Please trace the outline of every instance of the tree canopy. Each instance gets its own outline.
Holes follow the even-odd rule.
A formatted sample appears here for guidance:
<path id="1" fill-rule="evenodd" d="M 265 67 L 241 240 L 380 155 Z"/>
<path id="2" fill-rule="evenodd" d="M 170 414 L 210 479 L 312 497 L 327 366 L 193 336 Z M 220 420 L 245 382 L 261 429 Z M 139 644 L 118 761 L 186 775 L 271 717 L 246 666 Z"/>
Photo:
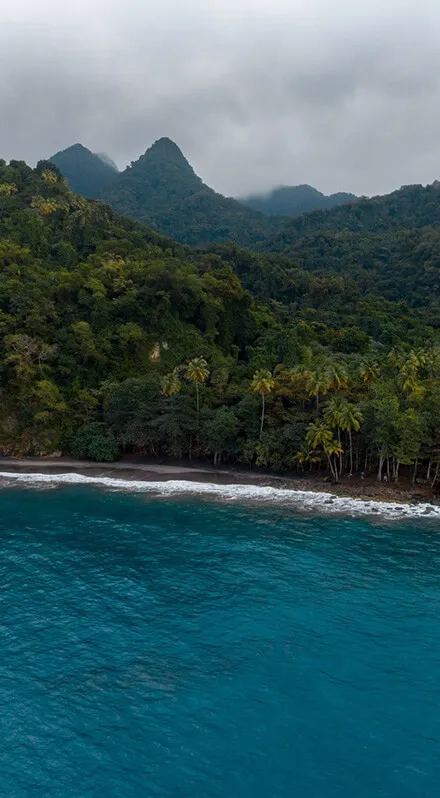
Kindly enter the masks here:
<path id="1" fill-rule="evenodd" d="M 35 454 L 62 451 L 96 459 L 113 459 L 123 452 L 211 458 L 215 462 L 241 462 L 282 470 L 325 468 L 337 480 L 341 474 L 367 469 L 398 480 L 402 467 L 435 482 L 440 471 L 440 352 L 437 296 L 428 275 L 435 273 L 435 255 L 426 245 L 420 254 L 421 271 L 407 265 L 406 296 L 379 293 L 387 271 L 378 269 L 375 285 L 329 269 L 309 270 L 284 255 L 246 252 L 234 245 L 212 247 L 210 251 L 193 250 L 115 213 L 108 205 L 73 194 L 57 167 L 42 160 L 34 170 L 22 162 L 0 163 L 0 451 L 13 454 Z M 427 236 L 434 248 L 436 230 L 417 230 L 411 236 Z"/>

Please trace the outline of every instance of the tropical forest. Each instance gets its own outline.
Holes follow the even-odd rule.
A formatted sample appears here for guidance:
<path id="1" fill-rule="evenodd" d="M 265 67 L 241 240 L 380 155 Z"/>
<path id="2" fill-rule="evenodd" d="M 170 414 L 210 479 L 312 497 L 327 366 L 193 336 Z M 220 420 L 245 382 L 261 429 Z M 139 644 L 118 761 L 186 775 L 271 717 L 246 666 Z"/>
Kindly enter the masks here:
<path id="1" fill-rule="evenodd" d="M 88 195 L 74 192 L 58 158 L 40 162 L 34 169 L 22 161 L 0 162 L 0 452 L 6 456 L 68 454 L 81 459 L 108 461 L 134 454 L 256 469 L 283 474 L 317 474 L 336 483 L 353 475 L 373 474 L 379 480 L 440 484 L 440 186 L 411 186 L 381 198 L 355 200 L 295 217 L 267 214 L 220 196 L 200 182 L 194 190 L 194 174 L 177 147 L 166 142 L 121 174 L 104 160 L 81 173 L 94 181 Z M 164 163 L 166 167 L 162 184 L 157 177 Z M 187 197 L 184 181 L 188 178 L 192 187 Z M 142 169 L 150 171 L 150 178 L 142 179 Z"/>

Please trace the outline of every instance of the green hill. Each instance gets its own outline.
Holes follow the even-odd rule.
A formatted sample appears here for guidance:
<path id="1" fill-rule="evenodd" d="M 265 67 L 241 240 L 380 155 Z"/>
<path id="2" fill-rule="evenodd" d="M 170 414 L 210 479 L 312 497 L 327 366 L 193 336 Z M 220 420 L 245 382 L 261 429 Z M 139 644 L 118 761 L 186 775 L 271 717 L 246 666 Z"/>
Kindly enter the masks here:
<path id="1" fill-rule="evenodd" d="M 282 252 L 288 252 L 300 238 L 324 231 L 342 232 L 347 231 L 363 234 L 372 232 L 376 234 L 391 233 L 402 229 L 421 228 L 427 226 L 440 226 L 440 183 L 436 180 L 433 184 L 426 186 L 418 185 L 405 186 L 387 195 L 360 199 L 355 202 L 335 207 L 330 210 L 319 210 L 288 221 L 280 232 L 265 242 L 262 248 Z"/>
<path id="2" fill-rule="evenodd" d="M 135 221 L 117 215 L 108 205 L 71 193 L 59 170 L 51 162 L 40 162 L 35 171 L 22 162 L 0 163 L 0 452 L 19 455 L 63 451 L 97 460 L 114 458 L 121 452 L 143 451 L 150 455 L 197 456 L 286 470 L 323 467 L 336 479 L 339 473 L 363 467 L 382 469 L 386 461 L 397 477 L 400 463 L 439 474 L 440 362 L 439 337 L 432 324 L 438 321 L 438 300 L 429 281 L 430 271 L 420 271 L 415 256 L 418 248 L 402 241 L 401 258 L 409 252 L 406 267 L 409 286 L 417 279 L 421 298 L 414 302 L 388 300 L 378 293 L 376 282 L 361 284 L 354 274 L 336 275 L 333 270 L 306 271 L 291 259 L 274 254 L 249 253 L 232 244 L 201 251 L 177 244 Z M 420 260 L 427 256 L 427 240 L 421 242 Z M 422 298 L 432 293 L 429 307 Z M 433 243 L 433 270 L 437 243 Z"/>
<path id="3" fill-rule="evenodd" d="M 176 145 L 169 138 L 161 138 L 135 162 L 124 171 L 101 196 L 119 213 L 146 223 L 163 234 L 172 236 L 176 240 L 186 244 L 205 247 L 212 242 L 236 241 L 243 246 L 252 246 L 280 228 L 281 222 L 269 219 L 263 214 L 244 207 L 241 203 L 218 194 L 202 182 Z"/>
<path id="4" fill-rule="evenodd" d="M 297 186 L 281 186 L 265 194 L 258 194 L 239 199 L 244 205 L 269 215 L 295 216 L 320 209 L 328 209 L 348 202 L 352 202 L 358 199 L 355 195 L 341 192 L 327 196 L 309 185 L 299 185 Z"/>
<path id="5" fill-rule="evenodd" d="M 50 157 L 50 161 L 55 164 L 66 178 L 72 191 L 83 195 L 89 198 L 96 198 L 103 191 L 116 179 L 118 172 L 116 165 L 105 155 L 96 155 L 80 144 L 76 144 Z"/>
<path id="6" fill-rule="evenodd" d="M 380 295 L 392 301 L 404 300 L 412 307 L 423 310 L 435 325 L 439 324 L 440 278 L 440 185 L 435 183 L 427 186 L 407 186 L 389 195 L 359 201 L 326 211 L 318 211 L 293 219 L 274 236 L 265 240 L 259 247 L 263 251 L 281 254 L 290 269 L 298 269 L 323 276 L 338 276 L 354 281 L 362 292 Z"/>

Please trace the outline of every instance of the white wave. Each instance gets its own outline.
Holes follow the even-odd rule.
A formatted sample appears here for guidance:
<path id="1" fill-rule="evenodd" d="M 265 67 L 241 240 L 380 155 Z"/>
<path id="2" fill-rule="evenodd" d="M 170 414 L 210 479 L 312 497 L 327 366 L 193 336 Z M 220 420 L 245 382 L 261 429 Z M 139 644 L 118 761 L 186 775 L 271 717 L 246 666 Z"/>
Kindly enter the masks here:
<path id="1" fill-rule="evenodd" d="M 440 518 L 440 505 L 423 504 L 406 504 L 395 502 L 386 502 L 338 496 L 330 493 L 241 484 L 220 484 L 175 480 L 155 482 L 151 481 L 121 479 L 109 477 L 92 477 L 76 473 L 56 474 L 0 472 L 0 478 L 4 484 L 25 483 L 30 487 L 54 487 L 58 484 L 100 486 L 112 490 L 129 492 L 148 493 L 158 496 L 167 496 L 188 494 L 215 497 L 224 501 L 255 501 L 312 511 L 355 516 L 364 515 L 380 515 L 389 519 L 412 518 Z"/>

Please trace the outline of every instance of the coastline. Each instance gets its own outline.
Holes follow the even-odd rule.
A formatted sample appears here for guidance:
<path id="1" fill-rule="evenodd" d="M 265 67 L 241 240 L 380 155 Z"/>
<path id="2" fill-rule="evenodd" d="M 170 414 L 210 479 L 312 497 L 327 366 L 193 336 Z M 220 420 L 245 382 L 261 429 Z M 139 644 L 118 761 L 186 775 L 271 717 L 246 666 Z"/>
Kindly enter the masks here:
<path id="1" fill-rule="evenodd" d="M 229 501 L 261 502 L 310 511 L 346 515 L 382 516 L 390 519 L 408 517 L 440 518 L 440 501 L 434 501 L 426 488 L 422 493 L 417 485 L 411 493 L 398 486 L 373 483 L 372 479 L 345 481 L 336 485 L 319 479 L 306 476 L 286 477 L 206 467 L 173 465 L 151 462 L 119 461 L 115 463 L 99 463 L 63 458 L 0 458 L 0 480 L 9 487 L 18 484 L 42 488 L 65 484 L 88 485 L 115 490 L 151 494 L 159 496 L 199 495 Z"/>

